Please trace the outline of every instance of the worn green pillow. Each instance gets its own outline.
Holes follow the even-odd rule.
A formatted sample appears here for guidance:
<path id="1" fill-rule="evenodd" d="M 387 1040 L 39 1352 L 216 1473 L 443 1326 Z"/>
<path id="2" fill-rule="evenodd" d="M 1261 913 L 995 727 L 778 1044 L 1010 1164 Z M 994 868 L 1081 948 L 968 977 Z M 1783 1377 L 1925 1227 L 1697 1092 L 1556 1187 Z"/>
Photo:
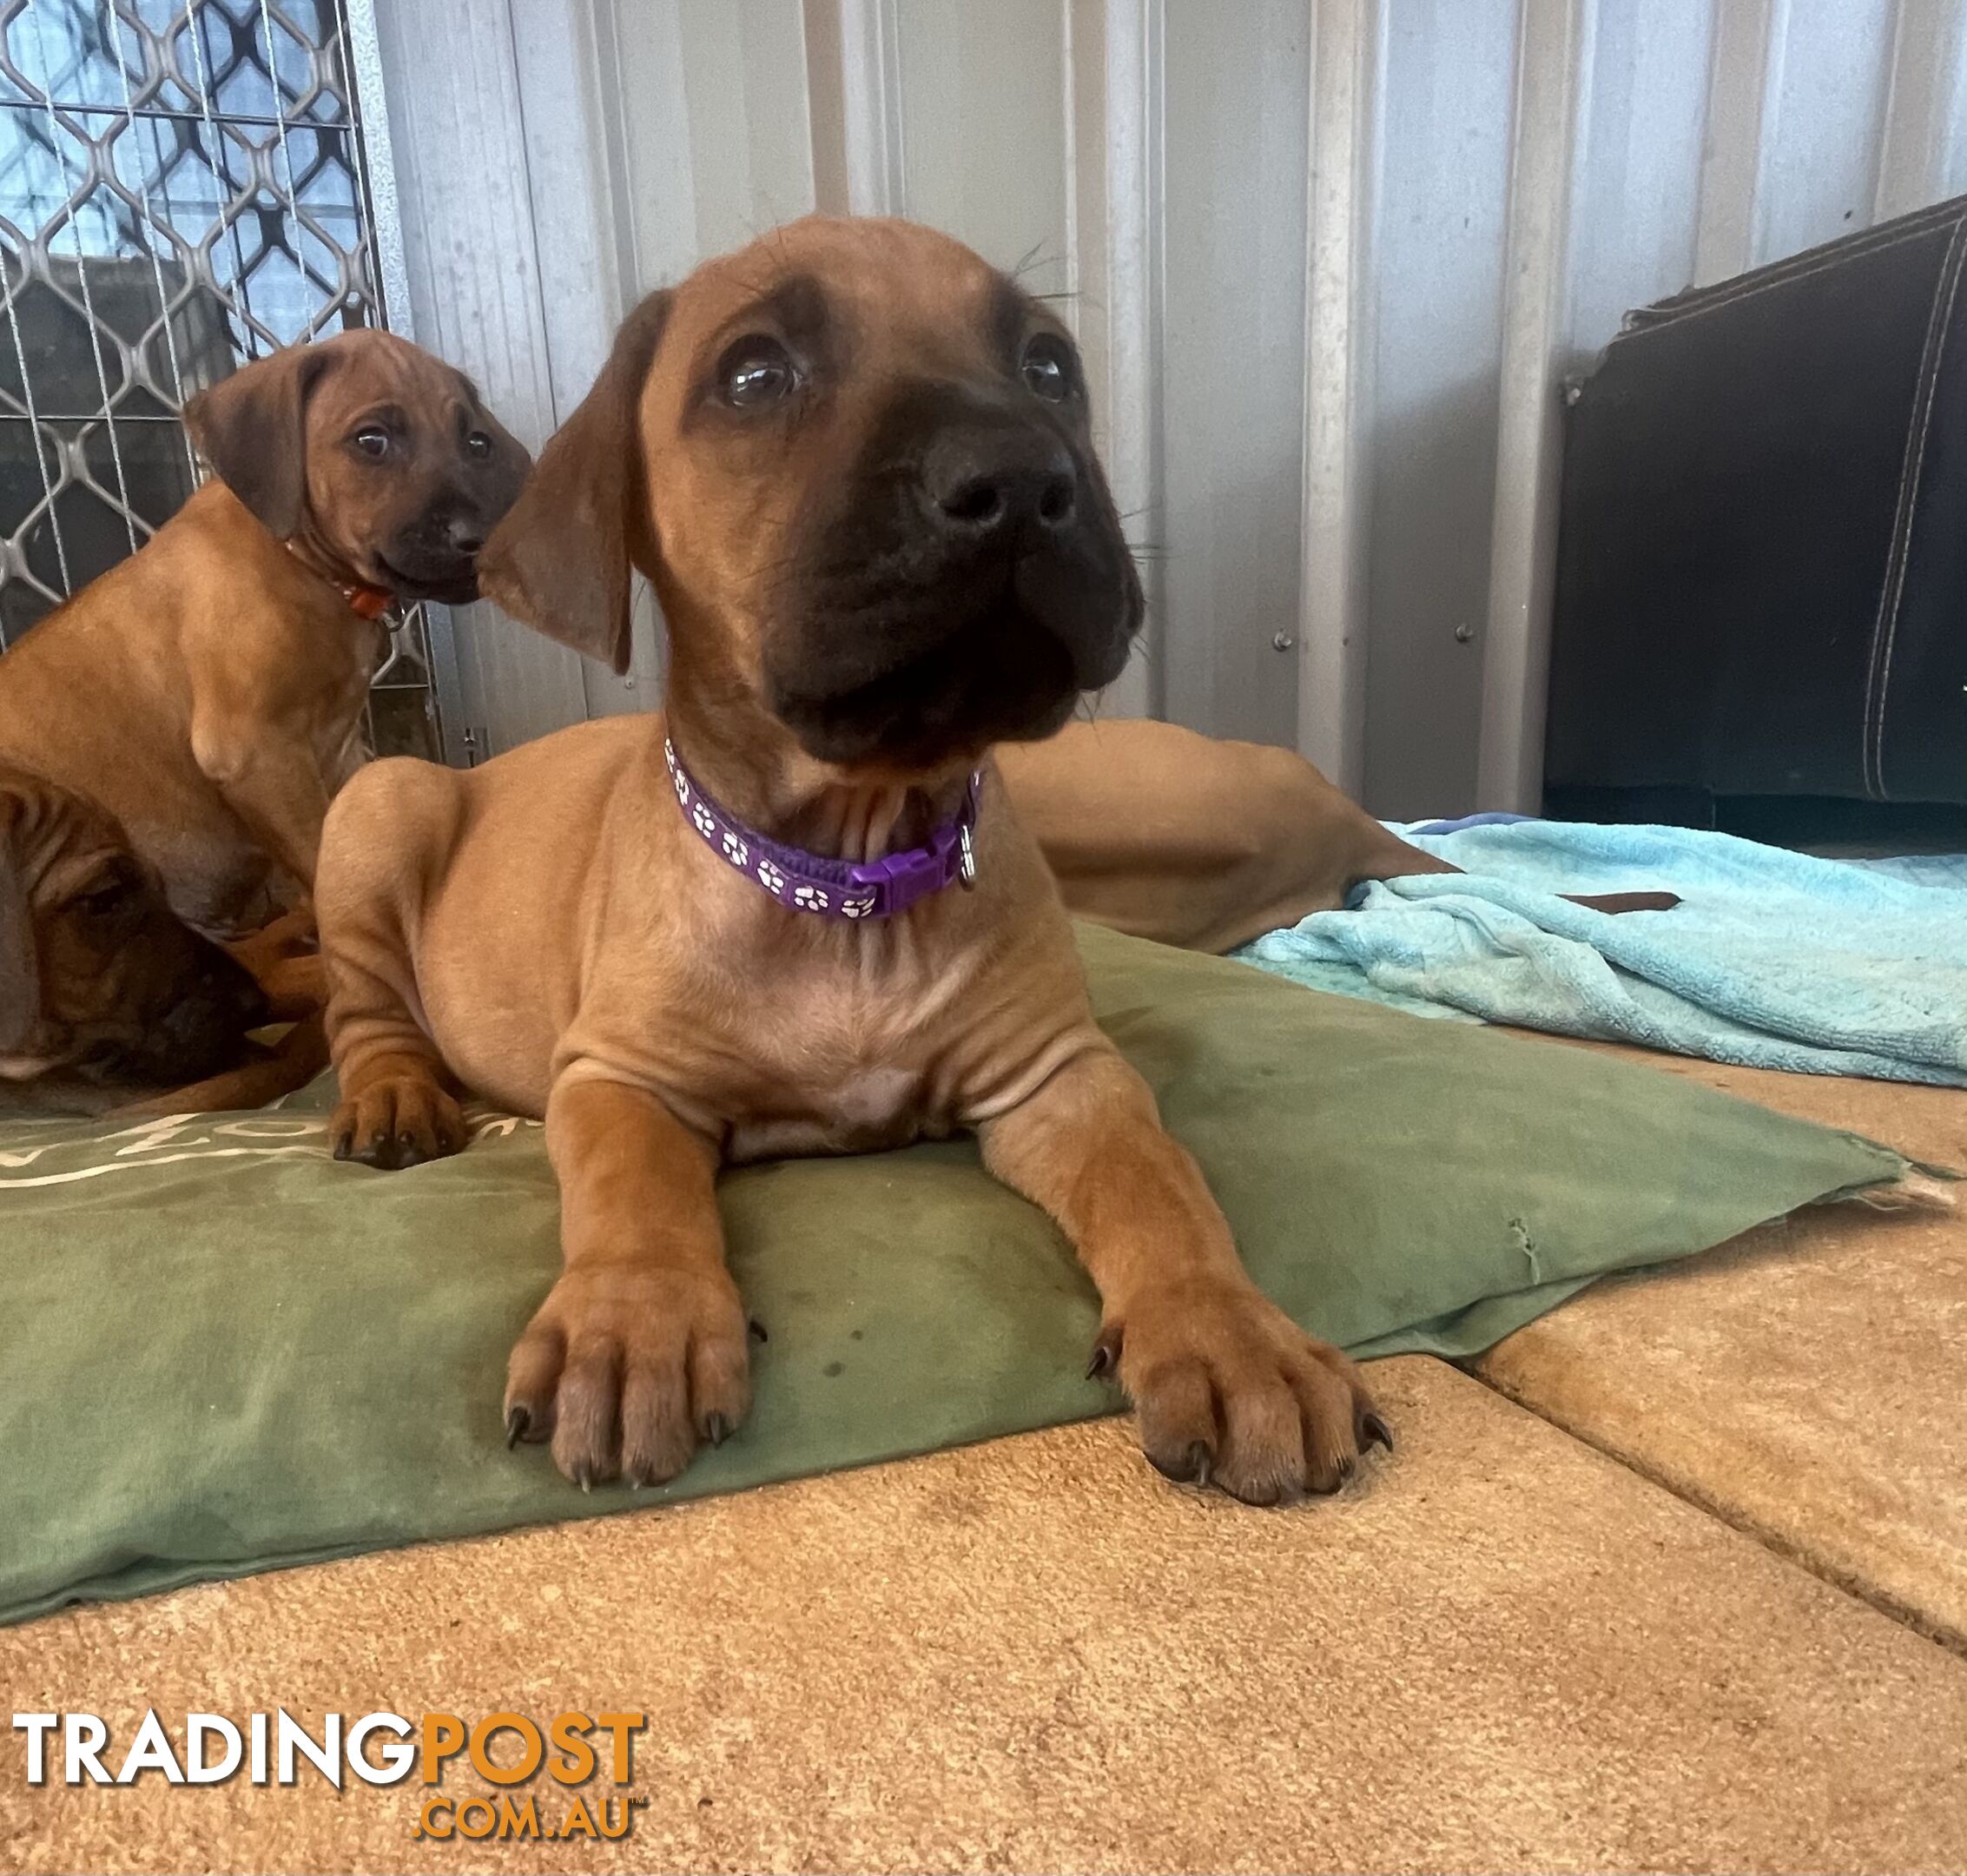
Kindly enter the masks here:
<path id="1" fill-rule="evenodd" d="M 575 1490 L 539 1449 L 505 1450 L 499 1410 L 506 1352 L 558 1271 L 556 1192 L 537 1125 L 492 1118 L 461 1157 L 393 1174 L 332 1161 L 323 1135 L 330 1091 L 321 1085 L 280 1111 L 129 1126 L 47 1120 L 0 1126 L 0 1620 L 300 1562 L 744 1487 L 1109 1411 L 1117 1397 L 1083 1376 L 1098 1318 L 1094 1292 L 1049 1222 L 984 1175 L 967 1142 L 850 1159 L 774 1163 L 729 1175 L 722 1187 L 735 1274 L 770 1339 L 755 1350 L 755 1411 L 740 1433 L 661 1491 Z M 1476 1351 L 1606 1272 L 1683 1256 L 1805 1203 L 1899 1179 L 1905 1166 L 1886 1151 L 1620 1061 L 1299 989 L 1248 968 L 1084 928 L 1080 938 L 1101 1022 L 1158 1090 L 1166 1123 L 1198 1156 L 1257 1280 L 1310 1330 L 1362 1354 Z"/>

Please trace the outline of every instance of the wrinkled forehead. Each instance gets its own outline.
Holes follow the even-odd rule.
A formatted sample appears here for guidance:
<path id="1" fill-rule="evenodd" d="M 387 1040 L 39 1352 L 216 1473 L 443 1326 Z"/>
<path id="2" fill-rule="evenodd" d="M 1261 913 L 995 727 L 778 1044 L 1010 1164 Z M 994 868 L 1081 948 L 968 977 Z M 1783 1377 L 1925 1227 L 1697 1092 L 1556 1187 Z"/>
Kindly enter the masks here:
<path id="1" fill-rule="evenodd" d="M 395 407 L 410 419 L 445 426 L 460 406 L 471 408 L 475 403 L 470 382 L 456 369 L 393 334 L 379 332 L 345 334 L 323 343 L 322 349 L 330 354 L 330 368 L 321 375 L 308 402 L 310 415 L 332 424 L 385 405 Z"/>
<path id="2" fill-rule="evenodd" d="M 84 869 L 127 849 L 127 842 L 115 818 L 92 800 L 38 780 L 3 774 L 0 777 L 0 826 L 4 831 L 8 851 L 0 855 L 0 864 L 13 866 L 32 891 L 79 869 Z"/>
<path id="3" fill-rule="evenodd" d="M 1004 274 L 957 241 L 916 224 L 876 220 L 810 221 L 792 224 L 700 269 L 680 287 L 660 349 L 657 377 L 700 382 L 732 341 L 762 331 L 779 338 L 807 357 L 856 376 L 963 372 L 1008 364 L 1032 324 L 1057 322 Z"/>

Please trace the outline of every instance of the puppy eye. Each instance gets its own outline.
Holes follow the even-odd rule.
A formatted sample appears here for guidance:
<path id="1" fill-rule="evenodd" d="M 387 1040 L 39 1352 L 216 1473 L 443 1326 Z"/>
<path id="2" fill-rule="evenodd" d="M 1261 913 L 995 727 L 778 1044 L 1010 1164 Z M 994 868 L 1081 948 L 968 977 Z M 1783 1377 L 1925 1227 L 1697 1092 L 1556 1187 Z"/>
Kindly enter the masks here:
<path id="1" fill-rule="evenodd" d="M 789 395 L 797 384 L 797 373 L 789 353 L 776 340 L 761 336 L 740 340 L 727 352 L 719 367 L 718 379 L 723 400 L 736 409 L 757 409 L 776 404 Z"/>
<path id="2" fill-rule="evenodd" d="M 114 916 L 128 906 L 136 890 L 136 882 L 126 876 L 116 876 L 101 883 L 72 902 L 85 916 L 93 920 L 102 920 Z"/>
<path id="3" fill-rule="evenodd" d="M 391 446 L 391 440 L 387 432 L 379 426 L 368 426 L 356 432 L 352 439 L 354 447 L 362 453 L 373 459 L 381 459 L 387 454 Z"/>
<path id="4" fill-rule="evenodd" d="M 476 459 L 488 458 L 492 452 L 492 443 L 490 438 L 482 432 L 472 432 L 465 439 L 465 448 L 468 454 Z"/>
<path id="5" fill-rule="evenodd" d="M 1057 337 L 1042 334 L 1033 337 L 1026 347 L 1019 367 L 1024 384 L 1037 396 L 1049 402 L 1064 402 L 1073 389 L 1074 378 L 1070 353 Z"/>

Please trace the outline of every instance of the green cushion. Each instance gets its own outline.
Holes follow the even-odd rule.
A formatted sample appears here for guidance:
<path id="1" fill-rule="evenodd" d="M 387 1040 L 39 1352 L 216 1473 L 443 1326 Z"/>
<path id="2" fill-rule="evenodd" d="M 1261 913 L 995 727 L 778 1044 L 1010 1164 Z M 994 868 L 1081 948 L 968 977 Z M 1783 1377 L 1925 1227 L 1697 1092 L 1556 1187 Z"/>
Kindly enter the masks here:
<path id="1" fill-rule="evenodd" d="M 1047 1220 L 985 1176 L 967 1141 L 847 1160 L 774 1163 L 729 1175 L 722 1188 L 735 1275 L 770 1339 L 755 1351 L 755 1410 L 742 1432 L 661 1491 L 576 1490 L 539 1449 L 505 1450 L 499 1410 L 506 1351 L 557 1273 L 556 1192 L 536 1124 L 500 1120 L 457 1159 L 393 1174 L 332 1162 L 324 1147 L 325 1084 L 277 1112 L 137 1126 L 47 1120 L 0 1126 L 0 1619 L 310 1560 L 743 1487 L 1109 1411 L 1116 1396 L 1082 1377 L 1098 1321 L 1094 1293 Z M 1100 1021 L 1157 1089 L 1167 1124 L 1199 1157 L 1257 1279 L 1310 1330 L 1361 1352 L 1474 1353 L 1604 1272 L 1684 1256 L 1809 1201 L 1898 1179 L 1904 1164 L 1884 1149 L 1584 1051 L 1435 1022 L 1297 988 L 1248 968 L 1086 929 L 1080 934 Z"/>

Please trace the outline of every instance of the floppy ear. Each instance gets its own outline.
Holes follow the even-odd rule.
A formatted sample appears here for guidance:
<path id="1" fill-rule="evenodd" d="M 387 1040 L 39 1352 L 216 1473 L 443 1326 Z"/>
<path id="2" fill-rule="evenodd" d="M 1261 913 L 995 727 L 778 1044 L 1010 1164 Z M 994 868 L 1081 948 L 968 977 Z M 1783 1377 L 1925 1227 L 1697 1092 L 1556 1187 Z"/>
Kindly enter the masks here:
<path id="1" fill-rule="evenodd" d="M 303 518 L 306 492 L 305 407 L 307 395 L 328 362 L 324 353 L 311 346 L 296 346 L 245 367 L 188 401 L 182 416 L 193 441 L 215 473 L 275 538 L 285 540 L 297 532 Z"/>
<path id="2" fill-rule="evenodd" d="M 38 954 L 34 927 L 25 888 L 13 849 L 13 816 L 5 800 L 0 798 L 0 1056 L 19 1049 L 34 1032 L 40 1016 Z"/>
<path id="3" fill-rule="evenodd" d="M 606 363 L 585 399 L 545 446 L 513 506 L 494 530 L 479 559 L 479 590 L 517 619 L 623 675 L 629 669 L 630 565 L 650 572 L 656 550 L 649 531 L 638 418 L 639 400 L 668 317 L 672 294 L 665 289 L 647 296 L 624 321 Z"/>

